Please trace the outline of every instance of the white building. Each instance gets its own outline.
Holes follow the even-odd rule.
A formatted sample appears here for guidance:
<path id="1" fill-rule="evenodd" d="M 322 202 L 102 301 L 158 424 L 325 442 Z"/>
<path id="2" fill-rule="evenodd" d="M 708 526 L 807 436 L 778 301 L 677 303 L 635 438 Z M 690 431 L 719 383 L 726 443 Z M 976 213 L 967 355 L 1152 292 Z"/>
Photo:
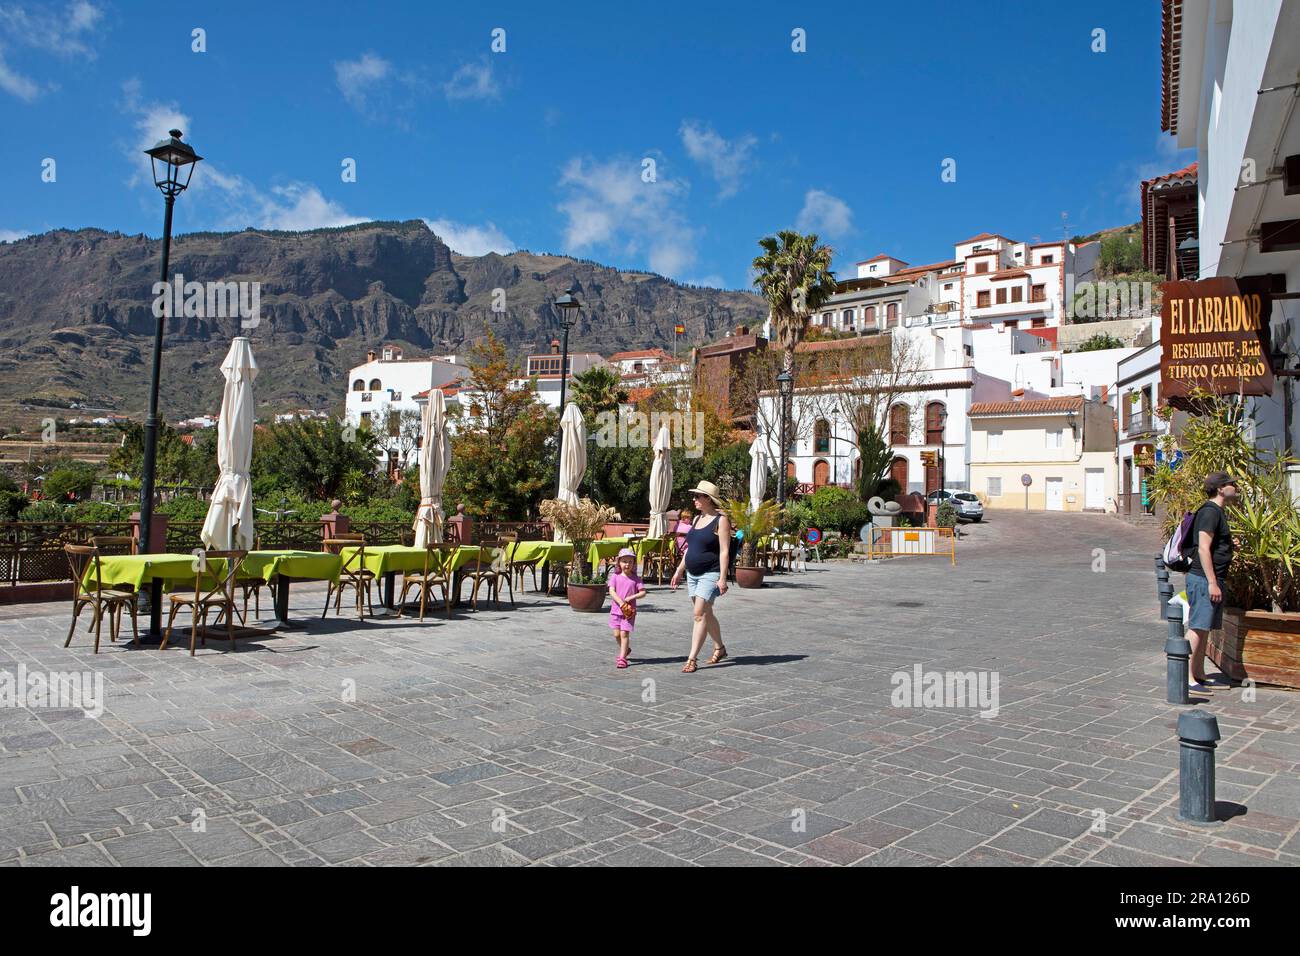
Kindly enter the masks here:
<path id="1" fill-rule="evenodd" d="M 516 387 L 533 387 L 539 401 L 553 410 L 560 410 L 560 369 L 562 358 L 559 341 L 551 343 L 551 352 L 528 355 L 525 361 L 525 377 L 514 381 Z M 594 367 L 607 365 L 606 361 L 599 353 L 581 352 L 569 352 L 568 357 L 566 397 L 572 385 L 572 378 Z"/>
<path id="2" fill-rule="evenodd" d="M 1170 432 L 1170 424 L 1155 413 L 1160 401 L 1160 375 L 1161 343 L 1157 341 L 1119 362 L 1117 387 L 1119 412 L 1116 456 L 1118 464 L 1117 506 L 1121 514 L 1152 513 L 1146 482 L 1163 454 L 1159 440 Z"/>
<path id="3" fill-rule="evenodd" d="M 1292 0 L 1164 0 L 1162 128 L 1176 136 L 1178 147 L 1197 149 L 1199 278 L 1273 276 L 1291 297 L 1300 293 L 1300 111 L 1296 107 L 1297 83 L 1300 79 L 1300 4 Z M 1258 442 L 1300 448 L 1295 378 L 1280 375 L 1272 398 L 1251 399 Z M 1300 366 L 1300 306 L 1295 298 L 1275 297 L 1272 312 L 1272 347 L 1287 370 Z M 1292 483 L 1300 494 L 1299 472 Z"/>
<path id="4" fill-rule="evenodd" d="M 406 359 L 401 346 L 386 344 L 378 351 L 368 350 L 366 362 L 350 369 L 345 404 L 345 420 L 355 427 L 373 427 L 380 436 L 378 461 L 389 473 L 409 467 L 413 459 L 413 442 L 410 435 L 398 434 L 403 412 L 419 413 L 420 406 L 415 397 L 417 393 L 469 378 L 470 370 L 467 366 L 449 361 L 452 356 Z"/>

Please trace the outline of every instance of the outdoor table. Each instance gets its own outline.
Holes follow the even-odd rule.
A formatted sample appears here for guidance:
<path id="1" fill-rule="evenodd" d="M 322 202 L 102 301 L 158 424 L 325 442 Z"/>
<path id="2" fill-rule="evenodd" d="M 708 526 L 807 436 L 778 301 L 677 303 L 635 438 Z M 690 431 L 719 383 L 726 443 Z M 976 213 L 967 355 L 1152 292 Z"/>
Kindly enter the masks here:
<path id="1" fill-rule="evenodd" d="M 575 550 L 571 543 L 538 540 L 538 541 L 518 541 L 508 552 L 508 561 L 532 561 L 539 558 L 542 566 L 542 575 L 540 585 L 541 593 L 549 592 L 549 568 L 552 563 L 571 563 Z"/>
<path id="2" fill-rule="evenodd" d="M 195 563 L 196 559 L 192 554 L 102 555 L 99 559 L 101 586 L 107 588 L 128 583 L 138 592 L 148 583 L 150 598 L 150 618 L 148 633 L 142 636 L 142 642 L 146 637 L 150 643 L 161 643 L 162 594 L 164 582 L 193 581 L 196 573 Z M 87 571 L 85 583 L 93 588 L 93 563 Z"/>
<path id="3" fill-rule="evenodd" d="M 619 551 L 626 547 L 631 547 L 636 555 L 638 565 L 649 554 L 659 547 L 661 538 L 638 538 L 635 544 L 629 544 L 628 537 L 614 537 L 593 541 L 588 552 L 588 559 L 593 570 L 603 561 L 611 561 L 615 558 Z"/>
<path id="4" fill-rule="evenodd" d="M 263 579 L 272 585 L 275 597 L 275 619 L 266 625 L 273 628 L 289 628 L 293 626 L 288 618 L 290 581 L 295 580 L 317 580 L 337 583 L 341 566 L 340 556 L 327 552 L 288 550 L 249 551 L 240 567 L 240 578 Z"/>
<path id="5" fill-rule="evenodd" d="M 382 604 L 390 610 L 395 608 L 394 595 L 395 576 L 399 572 L 423 572 L 426 548 L 400 545 L 366 546 L 362 567 L 383 580 Z M 463 545 L 457 548 L 447 569 L 453 573 L 453 604 L 460 604 L 461 570 L 482 554 L 485 560 L 492 560 L 499 550 Z M 357 551 L 357 547 L 343 547 L 338 557 L 344 565 L 351 560 Z"/>

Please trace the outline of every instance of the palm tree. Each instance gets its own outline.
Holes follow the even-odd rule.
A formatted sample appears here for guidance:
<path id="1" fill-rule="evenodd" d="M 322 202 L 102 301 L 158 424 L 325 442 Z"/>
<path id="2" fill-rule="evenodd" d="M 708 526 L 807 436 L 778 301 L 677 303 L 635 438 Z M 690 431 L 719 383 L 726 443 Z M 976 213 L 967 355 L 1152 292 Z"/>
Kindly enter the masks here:
<path id="1" fill-rule="evenodd" d="M 570 400 L 576 403 L 589 420 L 602 411 L 611 411 L 628 402 L 628 393 L 623 389 L 620 377 L 613 369 L 602 366 L 594 366 L 572 378 L 570 388 Z"/>
<path id="2" fill-rule="evenodd" d="M 782 230 L 775 236 L 766 236 L 758 242 L 764 252 L 753 260 L 755 275 L 754 284 L 768 301 L 772 337 L 783 350 L 783 374 L 793 376 L 795 349 L 806 333 L 810 314 L 820 308 L 837 290 L 834 274 L 830 270 L 834 249 L 820 244 L 817 234 L 803 235 L 793 230 Z M 781 448 L 777 468 L 777 501 L 785 501 L 786 448 Z M 791 415 L 792 389 L 788 394 L 783 390 L 781 400 L 781 431 L 784 436 Z"/>

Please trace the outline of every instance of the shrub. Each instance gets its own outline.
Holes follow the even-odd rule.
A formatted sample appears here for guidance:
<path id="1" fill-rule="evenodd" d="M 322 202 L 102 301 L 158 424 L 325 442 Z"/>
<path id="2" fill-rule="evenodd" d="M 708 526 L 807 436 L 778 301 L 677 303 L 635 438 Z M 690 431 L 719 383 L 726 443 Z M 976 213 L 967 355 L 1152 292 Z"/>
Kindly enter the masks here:
<path id="1" fill-rule="evenodd" d="M 19 513 L 31 504 L 26 495 L 19 491 L 2 490 L 0 494 L 0 520 L 9 521 L 17 520 Z"/>
<path id="2" fill-rule="evenodd" d="M 778 528 L 780 533 L 797 535 L 802 538 L 808 527 L 814 523 L 811 506 L 803 499 L 792 499 L 787 501 Z"/>
<path id="3" fill-rule="evenodd" d="M 209 507 L 209 503 L 193 496 L 178 496 L 156 506 L 156 513 L 166 515 L 171 522 L 201 522 L 205 520 Z"/>
<path id="4" fill-rule="evenodd" d="M 868 521 L 870 516 L 866 505 L 860 501 L 855 493 L 849 490 L 830 486 L 826 486 L 817 490 L 812 497 L 810 505 L 814 524 L 824 532 L 835 531 L 856 537 L 860 527 Z"/>
<path id="5" fill-rule="evenodd" d="M 18 516 L 18 520 L 23 521 L 52 523 L 65 521 L 65 505 L 49 500 L 42 500 L 29 504 Z"/>
<path id="6" fill-rule="evenodd" d="M 954 506 L 948 501 L 944 500 L 939 506 L 936 513 L 936 523 L 937 527 L 951 528 L 955 527 L 957 520 L 957 512 Z"/>

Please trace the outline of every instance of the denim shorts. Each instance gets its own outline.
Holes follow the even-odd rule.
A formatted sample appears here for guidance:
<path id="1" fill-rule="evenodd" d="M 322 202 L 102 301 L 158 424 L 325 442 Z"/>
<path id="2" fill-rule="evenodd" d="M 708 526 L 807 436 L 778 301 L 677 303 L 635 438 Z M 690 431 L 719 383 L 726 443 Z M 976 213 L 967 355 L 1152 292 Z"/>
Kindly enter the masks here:
<path id="1" fill-rule="evenodd" d="M 1207 578 L 1198 574 L 1187 574 L 1185 580 L 1189 609 L 1187 627 L 1192 630 L 1203 632 L 1222 628 L 1223 607 L 1226 601 L 1212 602 L 1209 595 L 1209 587 Z"/>
<path id="2" fill-rule="evenodd" d="M 719 588 L 720 572 L 708 572 L 698 575 L 687 572 L 687 593 L 690 598 L 702 598 L 707 602 L 712 603 L 719 594 Z"/>

